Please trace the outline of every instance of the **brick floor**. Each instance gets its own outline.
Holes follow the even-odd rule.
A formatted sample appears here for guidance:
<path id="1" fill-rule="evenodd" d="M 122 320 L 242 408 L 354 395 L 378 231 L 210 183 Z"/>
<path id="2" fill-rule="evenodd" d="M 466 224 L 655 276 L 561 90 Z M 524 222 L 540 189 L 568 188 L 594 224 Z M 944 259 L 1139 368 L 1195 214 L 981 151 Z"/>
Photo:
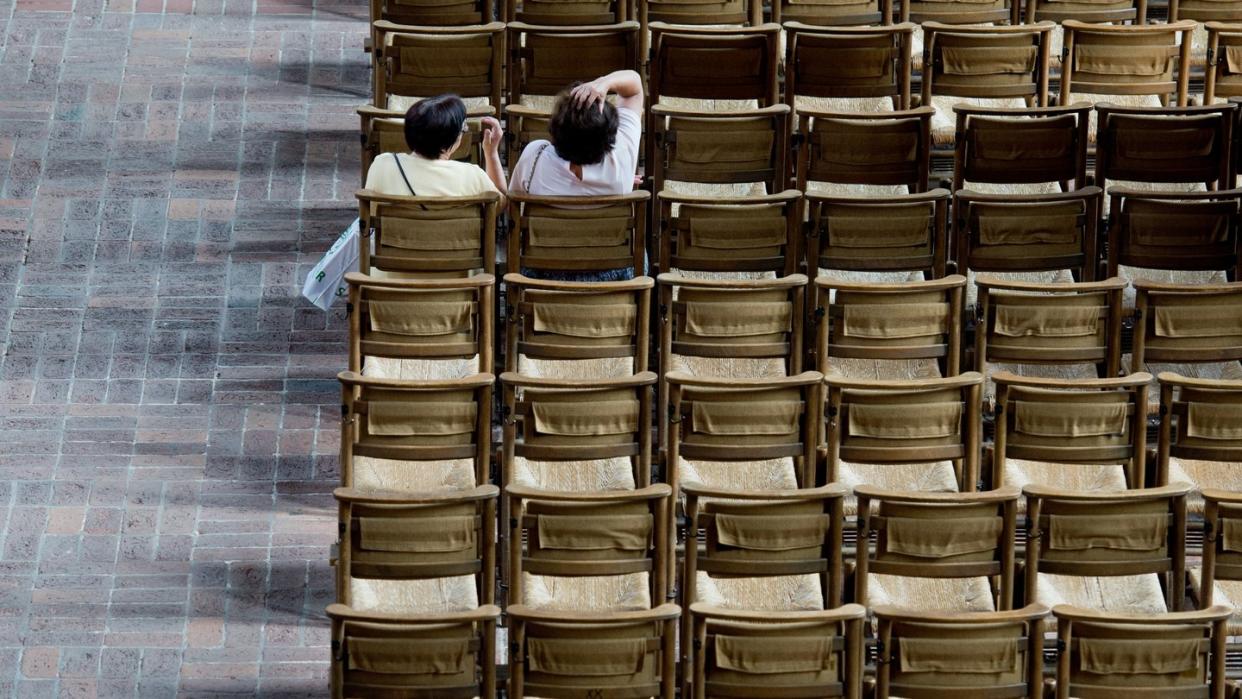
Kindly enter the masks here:
<path id="1" fill-rule="evenodd" d="M 343 308 L 326 315 L 299 299 L 299 280 L 353 216 L 352 193 L 359 183 L 355 107 L 368 97 L 369 70 L 361 50 L 366 4 L 307 0 L 0 0 L 0 511 L 0 696 L 313 696 L 326 694 L 327 627 L 322 611 L 333 591 L 325 554 L 333 533 L 338 403 L 334 375 L 344 364 Z"/>

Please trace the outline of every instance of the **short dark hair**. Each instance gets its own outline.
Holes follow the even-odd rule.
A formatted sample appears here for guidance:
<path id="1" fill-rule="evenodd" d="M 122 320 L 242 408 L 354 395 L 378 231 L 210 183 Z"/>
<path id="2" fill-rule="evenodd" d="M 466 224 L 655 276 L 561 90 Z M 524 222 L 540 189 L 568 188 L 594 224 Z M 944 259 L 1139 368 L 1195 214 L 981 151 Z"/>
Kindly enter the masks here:
<path id="1" fill-rule="evenodd" d="M 461 135 L 466 116 L 466 107 L 461 98 L 454 94 L 445 94 L 420 100 L 408 109 L 405 117 L 404 130 L 406 143 L 415 153 L 429 159 L 439 158 L 442 152 L 452 147 Z"/>
<path id="2" fill-rule="evenodd" d="M 575 83 L 559 95 L 553 109 L 549 125 L 550 139 L 558 156 L 575 165 L 588 165 L 600 162 L 614 146 L 618 127 L 618 115 L 616 107 L 605 101 L 602 111 L 595 103 L 584 109 L 575 105 L 569 93 L 580 83 Z"/>

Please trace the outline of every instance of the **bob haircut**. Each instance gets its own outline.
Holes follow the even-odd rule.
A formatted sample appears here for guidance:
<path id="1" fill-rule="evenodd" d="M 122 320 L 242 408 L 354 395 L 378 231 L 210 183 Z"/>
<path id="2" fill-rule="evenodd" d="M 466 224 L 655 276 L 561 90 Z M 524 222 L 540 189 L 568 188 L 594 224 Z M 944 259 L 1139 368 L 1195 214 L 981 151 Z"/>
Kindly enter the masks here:
<path id="1" fill-rule="evenodd" d="M 404 119 L 404 132 L 407 145 L 416 153 L 424 158 L 433 159 L 439 158 L 443 152 L 453 147 L 461 136 L 466 117 L 466 107 L 461 98 L 454 94 L 446 94 L 420 100 L 409 108 Z"/>

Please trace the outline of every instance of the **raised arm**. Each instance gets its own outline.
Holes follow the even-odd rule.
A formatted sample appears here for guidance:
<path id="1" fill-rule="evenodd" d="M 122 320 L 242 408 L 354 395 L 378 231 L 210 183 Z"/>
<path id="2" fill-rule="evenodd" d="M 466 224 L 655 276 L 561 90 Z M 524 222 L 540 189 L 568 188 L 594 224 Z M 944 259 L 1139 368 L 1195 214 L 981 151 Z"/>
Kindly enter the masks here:
<path id="1" fill-rule="evenodd" d="M 572 95 L 578 105 L 590 105 L 603 101 L 609 92 L 615 92 L 618 97 L 617 106 L 641 113 L 643 109 L 644 97 L 642 81 L 638 73 L 631 70 L 619 70 L 600 77 L 590 82 L 580 85 L 573 90 Z"/>
<path id="2" fill-rule="evenodd" d="M 499 121 L 492 117 L 484 117 L 482 120 L 484 157 L 486 174 L 501 195 L 499 210 L 504 211 L 508 189 L 504 169 L 500 161 L 499 146 L 503 139 L 503 130 Z"/>

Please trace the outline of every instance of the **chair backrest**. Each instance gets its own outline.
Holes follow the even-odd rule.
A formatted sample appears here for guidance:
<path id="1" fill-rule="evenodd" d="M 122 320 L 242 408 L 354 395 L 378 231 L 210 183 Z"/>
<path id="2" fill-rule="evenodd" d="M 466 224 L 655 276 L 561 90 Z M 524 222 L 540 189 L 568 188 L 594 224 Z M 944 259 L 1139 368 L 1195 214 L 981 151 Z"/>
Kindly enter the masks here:
<path id="1" fill-rule="evenodd" d="M 978 294 L 975 310 L 977 322 L 975 350 L 975 368 L 984 373 L 988 362 L 1026 364 L 1104 364 L 1106 376 L 1116 376 L 1120 366 L 1123 280 L 1115 278 L 1097 282 L 1060 283 L 1011 282 L 981 275 L 976 280 Z"/>
<path id="2" fill-rule="evenodd" d="M 924 70 L 922 84 L 922 103 L 930 105 L 933 96 L 998 99 L 1019 97 L 1033 99 L 1036 107 L 1046 106 L 1048 94 L 1050 36 L 1055 25 L 1049 22 L 1008 26 L 982 27 L 965 27 L 926 21 L 924 25 Z"/>
<path id="3" fill-rule="evenodd" d="M 522 8 L 516 12 L 524 17 L 538 13 L 539 19 L 508 23 L 508 102 L 504 110 L 508 121 L 509 163 L 514 163 L 531 141 L 547 138 L 551 113 L 547 107 L 524 104 L 525 99 L 532 96 L 548 98 L 557 95 L 575 81 L 588 81 L 618 70 L 640 70 L 639 23 L 632 21 L 586 26 L 548 26 L 560 17 L 558 24 L 580 25 L 596 15 L 581 17 L 571 13 L 586 10 L 608 12 L 609 0 L 600 2 L 553 0 L 523 0 Z M 628 4 L 621 0 L 618 5 L 624 7 Z"/>
<path id="4" fill-rule="evenodd" d="M 1214 583 L 1218 580 L 1233 581 L 1242 580 L 1242 542 L 1238 539 L 1242 530 L 1242 499 L 1238 493 L 1220 490 L 1204 489 L 1202 495 L 1205 503 L 1204 518 L 1204 543 L 1202 553 L 1202 569 L 1199 592 L 1200 607 L 1208 607 L 1213 604 L 1215 589 Z"/>
<path id="5" fill-rule="evenodd" d="M 507 290 L 507 320 L 505 360 L 506 371 L 521 372 L 521 358 L 548 360 L 585 360 L 633 357 L 633 366 L 627 374 L 638 374 L 648 369 L 651 292 L 654 282 L 649 276 L 618 282 L 566 282 L 534 280 L 515 273 L 505 275 Z"/>
<path id="6" fill-rule="evenodd" d="M 350 341 L 348 370 L 361 372 L 365 357 L 429 360 L 478 359 L 476 371 L 487 371 L 492 368 L 495 278 L 487 273 L 462 279 L 440 280 L 401 280 L 376 278 L 350 271 L 345 277 L 349 287 Z"/>
<path id="7" fill-rule="evenodd" d="M 1242 381 L 1187 378 L 1170 372 L 1163 372 L 1158 375 L 1160 391 L 1160 423 L 1156 485 L 1168 484 L 1170 459 L 1207 461 L 1232 463 L 1242 461 Z"/>
<path id="8" fill-rule="evenodd" d="M 477 25 L 489 22 L 494 15 L 494 0 L 369 0 L 371 22 L 384 21 L 402 25 L 445 26 Z"/>
<path id="9" fill-rule="evenodd" d="M 651 435 L 652 403 L 651 388 L 656 382 L 656 374 L 646 371 L 630 377 L 612 379 L 576 380 L 540 379 L 507 372 L 501 376 L 505 410 L 502 484 L 513 483 L 515 458 L 551 462 L 583 462 L 610 459 L 629 459 L 634 483 L 639 489 L 649 484 L 651 479 Z M 570 463 L 576 469 L 581 463 Z"/>
<path id="10" fill-rule="evenodd" d="M 1135 25 L 1144 25 L 1147 21 L 1149 0 L 1025 0 L 1025 21 L 1049 21 L 1060 23 L 1068 20 L 1093 23 L 1128 22 Z"/>
<path id="11" fill-rule="evenodd" d="M 820 611 L 749 611 L 718 608 L 696 603 L 691 609 L 693 628 L 693 676 L 691 683 L 698 697 L 861 697 L 865 648 L 862 631 L 867 610 L 857 603 Z"/>
<path id="12" fill-rule="evenodd" d="M 1168 15 L 1169 21 L 1176 21 L 1184 19 L 1189 19 L 1206 24 L 1210 35 L 1212 31 L 1212 24 L 1234 23 L 1242 20 L 1242 8 L 1233 2 L 1218 2 L 1214 0 L 1169 0 Z"/>
<path id="13" fill-rule="evenodd" d="M 972 183 L 1001 184 L 1026 184 L 1058 182 L 1066 192 L 1086 186 L 1089 118 L 1092 106 L 1084 101 L 1073 105 L 1052 107 L 1017 109 L 982 107 L 964 104 L 954 105 L 956 132 L 962 136 L 954 140 L 956 149 L 952 190 L 956 192 Z"/>
<path id="14" fill-rule="evenodd" d="M 1221 604 L 1199 611 L 1125 616 L 1098 612 L 1066 605 L 1056 605 L 1052 610 L 1057 626 L 1056 698 L 1085 697 L 1157 696 L 1170 697 L 1223 697 L 1227 695 L 1225 664 L 1227 625 L 1232 609 Z"/>
<path id="15" fill-rule="evenodd" d="M 800 488 L 815 486 L 814 469 L 822 418 L 820 393 L 821 373 L 808 371 L 791 377 L 740 379 L 697 377 L 673 370 L 665 375 L 670 394 L 666 481 L 676 488 L 679 484 L 680 459 L 741 463 L 787 458 L 794 459 L 794 474 Z"/>
<path id="16" fill-rule="evenodd" d="M 1102 105 L 1096 107 L 1098 127 L 1095 184 L 1108 190 L 1107 180 L 1122 180 L 1165 183 L 1214 183 L 1221 189 L 1229 189 L 1231 142 L 1237 105 L 1226 104 L 1178 108 L 1125 108 Z"/>
<path id="17" fill-rule="evenodd" d="M 1208 41 L 1203 104 L 1213 104 L 1218 97 L 1224 98 L 1242 96 L 1242 27 L 1237 24 L 1225 24 L 1220 21 L 1207 21 Z M 1217 3 L 1210 0 L 1170 0 L 1170 16 L 1180 5 L 1183 18 L 1200 20 L 1214 18 L 1235 22 L 1242 21 L 1242 8 L 1233 3 Z M 1213 5 L 1224 6 L 1219 9 Z"/>
<path id="18" fill-rule="evenodd" d="M 408 153 L 410 148 L 405 138 L 404 123 L 405 111 L 384 109 L 368 105 L 362 105 L 357 108 L 361 123 L 361 182 L 364 187 L 372 161 L 384 153 Z M 472 107 L 468 106 L 466 128 L 458 149 L 451 155 L 451 159 L 483 166 L 481 123 L 476 117 L 491 115 L 494 111 L 489 107 Z"/>
<path id="19" fill-rule="evenodd" d="M 453 93 L 465 98 L 485 98 L 495 114 L 500 109 L 503 78 L 504 40 L 505 25 L 501 22 L 455 27 L 406 26 L 380 21 L 373 24 L 374 43 L 373 56 L 374 107 L 389 108 L 390 96 L 411 97 L 427 97 L 444 93 Z"/>
<path id="20" fill-rule="evenodd" d="M 842 559 L 843 505 L 848 489 L 840 484 L 795 490 L 769 491 L 714 489 L 692 482 L 682 483 L 682 492 L 685 496 L 686 528 L 693 538 L 702 530 L 706 547 L 701 554 L 696 546 L 686 547 L 683 602 L 688 607 L 696 601 L 698 572 L 714 578 L 767 578 L 775 576 L 814 575 L 819 577 L 822 608 L 826 609 L 840 605 L 843 571 Z"/>
<path id="21" fill-rule="evenodd" d="M 388 379 L 370 379 L 349 371 L 338 374 L 342 387 L 341 475 L 343 487 L 354 486 L 353 458 L 364 457 L 414 462 L 440 462 L 463 459 L 474 460 L 475 484 L 487 483 L 491 451 L 491 400 L 494 376 L 484 372 L 464 379 L 435 380 L 414 382 Z M 410 463 L 410 469 L 419 469 L 419 463 Z"/>
<path id="22" fill-rule="evenodd" d="M 1141 369 L 1149 362 L 1188 363 L 1223 362 L 1242 359 L 1242 282 L 1222 284 L 1164 284 L 1137 279 L 1133 284 L 1136 292 L 1135 327 L 1132 366 Z"/>
<path id="23" fill-rule="evenodd" d="M 1146 396 L 1151 374 L 1135 373 L 1125 377 L 1090 380 L 1043 379 L 998 372 L 991 377 L 996 383 L 996 417 L 993 469 L 993 487 L 1005 485 L 1005 461 L 1010 459 L 1069 464 L 1124 464 L 1129 488 L 1139 488 L 1143 485 L 1146 444 Z"/>
<path id="24" fill-rule="evenodd" d="M 934 278 L 944 277 L 948 251 L 948 215 L 950 195 L 944 188 L 914 194 L 883 196 L 828 196 L 809 194 L 805 196 L 807 215 L 805 250 L 808 268 L 868 272 L 924 271 Z"/>
<path id="25" fill-rule="evenodd" d="M 786 64 L 785 102 L 795 108 L 796 97 L 838 98 L 893 97 L 896 109 L 909 109 L 911 85 L 911 45 L 915 25 L 907 22 L 888 26 L 815 26 L 857 17 L 854 13 L 869 7 L 875 8 L 888 3 L 874 0 L 856 5 L 802 3 L 784 0 L 775 4 L 788 19 L 805 18 L 806 24 L 796 21 L 786 22 Z"/>
<path id="26" fill-rule="evenodd" d="M 557 492 L 510 484 L 505 487 L 510 502 L 509 555 L 509 605 L 524 604 L 525 575 L 571 578 L 621 576 L 631 574 L 647 574 L 648 608 L 666 598 L 671 557 L 670 517 L 671 489 L 667 484 L 654 484 L 633 491 Z"/>
<path id="27" fill-rule="evenodd" d="M 1028 601 L 1036 593 L 1039 573 L 1077 577 L 1109 577 L 1154 574 L 1166 576 L 1166 608 L 1173 611 L 1180 609 L 1184 594 L 1185 566 L 1186 496 L 1192 486 L 1181 483 L 1160 487 L 1112 492 L 1062 490 L 1029 484 L 1022 489 L 1027 503 L 1025 579 Z"/>
<path id="28" fill-rule="evenodd" d="M 859 524 L 858 533 L 859 551 L 856 561 L 854 600 L 867 605 L 868 578 L 871 574 L 927 578 L 968 578 L 987 577 L 995 580 L 998 593 L 996 608 L 1010 610 L 1013 601 L 1015 537 L 1018 488 L 1008 487 L 986 492 L 950 493 L 895 492 L 860 484 L 854 488 L 858 501 Z"/>
<path id="29" fill-rule="evenodd" d="M 807 193 L 807 182 L 821 182 L 834 184 L 901 185 L 909 187 L 911 192 L 926 191 L 930 174 L 931 120 L 935 110 L 929 106 L 911 110 L 867 114 L 799 111 L 799 144 L 796 189 Z"/>
<path id="30" fill-rule="evenodd" d="M 1100 24 L 1067 19 L 1062 22 L 1065 33 L 1060 99 L 1062 104 L 1069 104 L 1073 92 L 1112 95 L 1152 95 L 1160 97 L 1162 104 L 1186 105 L 1190 72 L 1190 34 L 1196 24 L 1189 20 L 1167 24 L 1123 25 Z"/>
<path id="31" fill-rule="evenodd" d="M 527 270 L 552 271 L 597 272 L 627 268 L 636 276 L 643 274 L 647 243 L 647 208 L 650 192 L 635 191 L 625 194 L 601 196 L 539 196 L 514 192 L 509 193 L 511 224 L 508 241 L 508 268 L 525 274 Z"/>
<path id="32" fill-rule="evenodd" d="M 338 602 L 356 607 L 351 582 L 355 578 L 394 581 L 429 580 L 461 576 L 475 577 L 477 600 L 484 605 L 494 601 L 496 520 L 499 489 L 494 485 L 481 485 L 472 490 L 455 492 L 411 494 L 360 491 L 350 488 L 338 488 L 335 493 L 338 503 L 341 538 L 336 566 Z"/>
<path id="33" fill-rule="evenodd" d="M 688 278 L 673 274 L 660 274 L 659 279 L 661 304 L 660 311 L 662 360 L 667 371 L 673 355 L 721 358 L 772 358 L 785 360 L 786 374 L 798 374 L 801 370 L 806 276 L 797 274 L 777 279 L 736 280 Z"/>
<path id="34" fill-rule="evenodd" d="M 507 696 L 513 699 L 524 699 L 527 695 L 543 697 L 588 697 L 603 699 L 625 699 L 638 696 L 659 699 L 676 699 L 676 631 L 681 610 L 678 605 L 669 603 L 650 610 L 613 612 L 593 615 L 541 611 L 524 605 L 510 605 L 506 611 L 510 626 L 509 682 Z"/>
<path id="35" fill-rule="evenodd" d="M 697 25 L 746 25 L 757 26 L 763 22 L 763 8 L 760 0 L 695 0 L 688 2 L 681 0 L 636 0 L 638 18 L 645 30 L 663 24 L 688 26 Z M 693 26 L 690 31 L 696 31 L 699 27 Z M 655 45 L 654 36 L 651 45 Z"/>
<path id="36" fill-rule="evenodd" d="M 895 470 L 906 464 L 955 461 L 959 490 L 974 491 L 978 475 L 979 446 L 981 439 L 981 392 L 983 380 L 981 374 L 968 372 L 954 377 L 903 381 L 848 379 L 830 376 L 825 379 L 826 400 L 825 411 L 827 443 L 827 481 L 836 481 L 839 463 L 891 464 Z"/>
<path id="37" fill-rule="evenodd" d="M 531 25 L 550 26 L 593 27 L 632 21 L 632 4 L 623 0 L 505 0 L 503 9 L 505 21 L 512 27 L 514 23 L 527 23 Z M 572 61 L 572 57 L 565 60 Z"/>
<path id="38" fill-rule="evenodd" d="M 463 276 L 479 270 L 489 274 L 495 274 L 495 238 L 499 195 L 493 192 L 467 197 L 416 197 L 385 195 L 369 190 L 360 190 L 355 194 L 359 201 L 360 229 L 359 272 L 368 273 L 373 269 L 416 275 L 457 273 Z"/>
<path id="39" fill-rule="evenodd" d="M 1043 605 L 1033 604 L 1017 610 L 994 612 L 926 612 L 885 605 L 872 608 L 878 622 L 879 656 L 876 668 L 876 698 L 933 696 L 955 693 L 977 692 L 985 696 L 1022 697 L 1036 699 L 1043 697 L 1043 620 L 1049 609 Z"/>
<path id="40" fill-rule="evenodd" d="M 1114 186 L 1109 193 L 1111 198 L 1108 232 L 1108 273 L 1115 276 L 1120 265 L 1165 270 L 1227 270 L 1233 279 L 1242 271 L 1242 261 L 1239 238 L 1242 221 L 1242 188 L 1210 192 L 1174 193 L 1145 192 Z"/>
<path id="41" fill-rule="evenodd" d="M 779 104 L 752 110 L 707 112 L 678 109 L 656 105 L 650 109 L 652 127 L 648 135 L 650 157 L 647 161 L 656 192 L 664 191 L 666 180 L 711 184 L 764 183 L 768 192 L 779 192 L 785 188 L 789 134 L 789 106 Z"/>
<path id="42" fill-rule="evenodd" d="M 1102 191 L 1097 187 L 1088 187 L 1076 191 L 1054 194 L 982 194 L 960 189 L 954 199 L 957 268 L 962 271 L 987 272 L 1025 272 L 1073 269 L 1080 281 L 1095 281 L 1098 262 L 1097 233 L 1102 205 Z"/>
<path id="43" fill-rule="evenodd" d="M 682 195 L 666 191 L 658 192 L 659 250 L 660 269 L 665 271 L 728 272 L 772 272 L 784 275 L 794 274 L 797 268 L 801 221 L 801 193 L 796 190 L 786 190 L 777 194 L 723 198 Z"/>
<path id="44" fill-rule="evenodd" d="M 962 275 L 952 275 L 938 280 L 891 283 L 850 282 L 821 277 L 814 281 L 813 315 L 817 326 L 816 353 L 819 369 L 827 373 L 834 358 L 857 358 L 887 360 L 932 359 L 943 360 L 942 371 L 946 377 L 958 374 L 963 304 L 966 280 Z"/>
<path id="45" fill-rule="evenodd" d="M 397 617 L 388 614 L 359 612 L 341 604 L 332 604 L 325 609 L 331 625 L 331 698 L 338 699 L 396 693 L 406 697 L 467 696 L 494 697 L 496 693 L 495 630 L 501 611 L 495 604 L 464 612 Z"/>
<path id="46" fill-rule="evenodd" d="M 909 21 L 921 25 L 928 22 L 935 22 L 953 25 L 1018 23 L 1020 11 L 1018 0 L 905 0 L 900 4 L 899 19 L 903 22 Z"/>
<path id="47" fill-rule="evenodd" d="M 770 23 L 747 28 L 679 27 L 654 22 L 650 25 L 651 37 L 651 56 L 648 70 L 650 104 L 657 105 L 663 97 L 728 100 L 757 100 L 760 107 L 776 105 L 781 101 L 778 74 L 780 25 Z M 704 14 L 710 25 L 729 21 L 712 10 Z M 698 8 L 696 4 L 676 3 L 677 7 Z M 641 12 L 646 3 L 639 3 Z"/>

